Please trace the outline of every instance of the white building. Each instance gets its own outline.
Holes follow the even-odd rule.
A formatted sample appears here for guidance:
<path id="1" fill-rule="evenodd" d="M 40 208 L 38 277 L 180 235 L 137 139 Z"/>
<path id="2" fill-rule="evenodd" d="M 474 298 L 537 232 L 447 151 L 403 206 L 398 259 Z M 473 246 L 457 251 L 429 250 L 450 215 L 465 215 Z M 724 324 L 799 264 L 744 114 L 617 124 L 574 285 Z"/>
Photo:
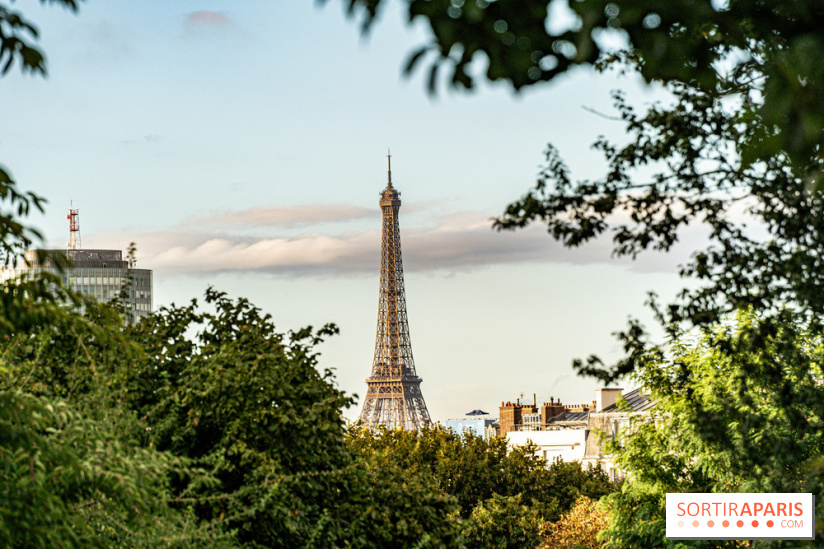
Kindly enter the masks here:
<path id="1" fill-rule="evenodd" d="M 514 431 L 507 434 L 507 442 L 514 446 L 523 446 L 530 442 L 534 443 L 540 449 L 536 452 L 550 462 L 558 458 L 566 462 L 583 460 L 585 454 L 587 435 L 587 429 L 580 428 L 578 429 L 567 429 L 536 431 Z"/>

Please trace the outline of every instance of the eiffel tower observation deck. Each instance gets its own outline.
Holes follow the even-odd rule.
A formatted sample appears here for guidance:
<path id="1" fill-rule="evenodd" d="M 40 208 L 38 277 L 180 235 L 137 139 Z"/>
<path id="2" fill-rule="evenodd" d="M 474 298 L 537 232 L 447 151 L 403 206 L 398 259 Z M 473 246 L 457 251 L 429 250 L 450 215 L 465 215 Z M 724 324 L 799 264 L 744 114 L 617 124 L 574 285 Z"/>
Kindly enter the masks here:
<path id="1" fill-rule="evenodd" d="M 430 418 L 420 387 L 422 379 L 417 376 L 412 353 L 407 317 L 398 213 L 401 204 L 400 193 L 393 187 L 391 177 L 391 155 L 387 155 L 388 161 L 388 179 L 386 188 L 380 193 L 380 205 L 382 212 L 381 270 L 376 343 L 371 375 L 366 381 L 367 391 L 360 417 L 362 423 L 371 428 L 382 426 L 388 429 L 419 430 L 430 423 Z"/>

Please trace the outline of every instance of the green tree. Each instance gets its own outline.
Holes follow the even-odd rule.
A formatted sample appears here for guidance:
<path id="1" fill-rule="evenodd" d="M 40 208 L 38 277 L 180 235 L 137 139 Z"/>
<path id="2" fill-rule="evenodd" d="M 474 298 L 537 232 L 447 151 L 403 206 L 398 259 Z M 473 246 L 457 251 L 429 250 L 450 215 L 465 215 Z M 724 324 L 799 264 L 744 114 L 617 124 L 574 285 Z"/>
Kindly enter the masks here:
<path id="1" fill-rule="evenodd" d="M 628 472 L 629 480 L 620 491 L 605 498 L 612 513 L 608 547 L 674 547 L 679 543 L 665 538 L 665 497 L 668 492 L 809 492 L 820 495 L 824 486 L 824 434 L 824 399 L 823 372 L 824 346 L 820 331 L 812 331 L 789 321 L 767 334 L 756 315 L 741 313 L 736 321 L 705 329 L 700 336 L 677 335 L 665 352 L 653 351 L 645 354 L 635 375 L 657 401 L 656 418 L 635 423 L 615 463 Z M 735 542 L 707 541 L 696 544 L 705 547 L 736 546 Z M 780 542 L 761 543 L 765 546 L 782 546 Z M 823 512 L 819 501 L 816 516 Z M 821 536 L 820 520 L 816 535 Z"/>
<path id="2" fill-rule="evenodd" d="M 337 476 L 352 464 L 343 447 L 343 426 L 340 409 L 352 401 L 331 384 L 331 371 L 318 371 L 313 346 L 337 329 L 330 325 L 316 332 L 309 328 L 286 335 L 276 330 L 269 317 L 245 300 L 232 301 L 221 293 L 209 289 L 205 301 L 215 312 L 198 312 L 195 302 L 186 307 L 163 309 L 151 319 L 138 324 L 130 334 L 146 353 L 139 362 L 125 372 L 124 385 L 130 387 L 128 402 L 146 422 L 148 444 L 191 459 L 214 474 L 220 481 L 220 486 L 192 494 L 199 516 L 207 521 L 220 520 L 237 529 L 240 541 L 252 541 L 270 546 L 297 546 L 310 536 L 314 523 L 335 498 Z M 188 340 L 186 333 L 195 330 L 195 340 Z"/>
<path id="3" fill-rule="evenodd" d="M 157 480 L 166 488 L 163 497 L 146 495 L 156 506 L 154 518 L 162 511 L 189 518 L 190 529 L 179 532 L 140 531 L 158 541 L 178 540 L 182 543 L 205 536 L 230 539 L 247 546 L 288 547 L 344 546 L 349 547 L 400 546 L 436 547 L 457 545 L 459 537 L 456 501 L 419 478 L 409 477 L 396 467 L 375 467 L 352 453 L 345 445 L 341 409 L 352 401 L 332 384 L 331 372 L 317 369 L 316 345 L 326 336 L 337 332 L 334 326 L 283 333 L 276 330 L 269 317 L 244 299 L 232 300 L 211 288 L 206 294 L 206 313 L 194 301 L 187 306 L 163 308 L 134 326 L 121 318 L 118 306 L 87 301 L 84 316 L 69 310 L 37 330 L 10 335 L 0 346 L 13 389 L 37 394 L 40 398 L 63 399 L 113 434 L 107 445 L 126 445 L 176 465 L 157 470 Z"/>
<path id="4" fill-rule="evenodd" d="M 519 497 L 519 505 L 527 506 L 543 520 L 554 521 L 570 508 L 579 497 L 586 496 L 597 499 L 615 490 L 615 486 L 601 469 L 583 469 L 578 462 L 566 463 L 558 460 L 550 464 L 536 455 L 534 446 L 508 447 L 505 438 L 495 437 L 488 441 L 468 433 L 462 436 L 446 429 L 428 428 L 420 432 L 395 430 L 370 431 L 364 427 L 348 431 L 347 440 L 350 447 L 378 467 L 398 468 L 412 476 L 416 476 L 432 483 L 441 491 L 457 499 L 462 517 L 469 519 L 478 506 L 497 497 L 510 498 Z M 488 510 L 495 509 L 495 513 L 511 508 L 514 500 L 496 500 Z"/>
<path id="5" fill-rule="evenodd" d="M 471 547 L 494 549 L 519 549 L 536 547 L 541 539 L 540 533 L 543 525 L 538 510 L 532 506 L 524 505 L 520 495 L 512 496 L 504 496 L 494 495 L 487 500 L 479 502 L 472 512 L 464 527 L 464 534 L 467 545 Z"/>
<path id="6" fill-rule="evenodd" d="M 80 314 L 75 308 L 36 298 L 21 290 L 34 283 L 9 281 L 2 286 L 17 308 L 26 309 L 40 320 L 40 324 L 25 331 L 4 330 L 0 340 L 0 454 L 0 545 L 19 547 L 65 547 L 232 546 L 231 535 L 198 523 L 190 507 L 173 504 L 176 494 L 169 482 L 173 478 L 186 485 L 212 485 L 215 480 L 184 458 L 143 445 L 141 424 L 133 411 L 121 406 L 123 392 L 112 372 L 135 356 L 135 347 L 121 334 L 122 321 L 113 309 L 85 300 L 88 317 Z M 58 280 L 50 280 L 43 287 L 56 300 L 62 292 Z"/>
<path id="7" fill-rule="evenodd" d="M 82 417 L 63 402 L 50 400 L 15 391 L 1 390 L 0 396 L 0 495 L 0 545 L 7 547 L 139 547 L 160 546 L 181 547 L 224 546 L 227 537 L 196 529 L 189 513 L 169 507 L 168 476 L 172 474 L 187 476 L 192 473 L 185 461 L 165 453 L 133 446 L 111 431 L 112 424 Z"/>

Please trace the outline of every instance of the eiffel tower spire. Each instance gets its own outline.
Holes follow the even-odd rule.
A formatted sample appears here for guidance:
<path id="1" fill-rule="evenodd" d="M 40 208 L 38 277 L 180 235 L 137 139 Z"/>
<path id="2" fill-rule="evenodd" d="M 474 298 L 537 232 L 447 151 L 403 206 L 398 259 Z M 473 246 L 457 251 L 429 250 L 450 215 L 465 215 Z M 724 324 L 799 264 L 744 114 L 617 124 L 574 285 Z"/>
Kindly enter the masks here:
<path id="1" fill-rule="evenodd" d="M 420 388 L 421 378 L 417 376 L 412 354 L 406 308 L 398 213 L 401 203 L 400 194 L 391 184 L 391 155 L 387 154 L 388 174 L 387 186 L 380 194 L 380 204 L 382 215 L 381 271 L 376 344 L 371 375 L 367 380 L 367 392 L 359 419 L 370 428 L 379 427 L 419 430 L 431 422 Z"/>

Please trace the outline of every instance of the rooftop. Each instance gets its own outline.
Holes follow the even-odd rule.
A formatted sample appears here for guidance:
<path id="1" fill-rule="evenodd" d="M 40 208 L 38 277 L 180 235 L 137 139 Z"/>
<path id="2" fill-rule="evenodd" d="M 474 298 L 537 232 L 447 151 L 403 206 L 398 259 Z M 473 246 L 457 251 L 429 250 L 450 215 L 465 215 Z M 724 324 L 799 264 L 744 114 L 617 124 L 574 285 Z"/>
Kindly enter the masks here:
<path id="1" fill-rule="evenodd" d="M 651 400 L 649 393 L 642 392 L 641 389 L 635 389 L 622 395 L 621 400 L 615 404 L 609 406 L 603 409 L 602 412 L 620 412 L 626 410 L 634 412 L 642 412 L 654 407 L 656 403 Z"/>

